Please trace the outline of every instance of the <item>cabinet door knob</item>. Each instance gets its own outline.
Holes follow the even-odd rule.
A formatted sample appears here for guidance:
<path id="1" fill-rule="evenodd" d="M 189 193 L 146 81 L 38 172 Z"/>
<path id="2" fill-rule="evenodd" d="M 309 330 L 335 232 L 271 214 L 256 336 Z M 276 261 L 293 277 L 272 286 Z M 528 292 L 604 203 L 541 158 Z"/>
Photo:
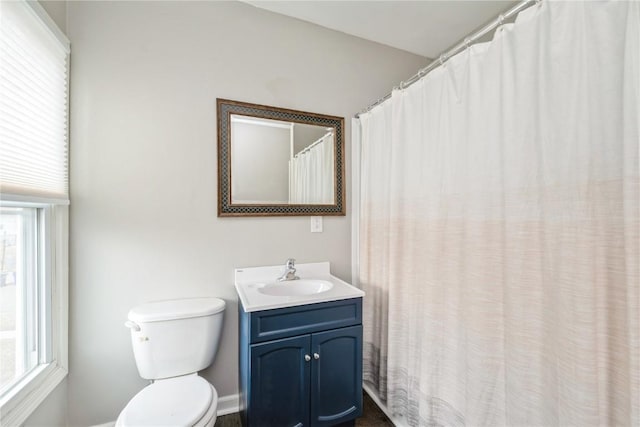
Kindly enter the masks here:
<path id="1" fill-rule="evenodd" d="M 308 362 L 312 359 L 311 358 L 307 353 L 304 357 L 305 361 Z"/>
<path id="2" fill-rule="evenodd" d="M 318 353 L 314 353 L 313 356 L 315 360 L 316 358 L 316 360 L 320 358 L 320 355 Z"/>

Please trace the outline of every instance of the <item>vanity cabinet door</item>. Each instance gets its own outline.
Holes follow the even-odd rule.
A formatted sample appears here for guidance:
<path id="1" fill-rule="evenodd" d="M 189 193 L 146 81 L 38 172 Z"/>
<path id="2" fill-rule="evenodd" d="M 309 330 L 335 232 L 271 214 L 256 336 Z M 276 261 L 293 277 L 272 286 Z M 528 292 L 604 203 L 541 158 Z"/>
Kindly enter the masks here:
<path id="1" fill-rule="evenodd" d="M 281 427 L 307 426 L 309 419 L 311 361 L 304 358 L 310 356 L 310 335 L 281 339 L 251 346 L 251 356 L 250 399 L 247 416 L 249 425 Z"/>
<path id="2" fill-rule="evenodd" d="M 312 334 L 311 350 L 313 360 L 311 366 L 311 426 L 328 426 L 351 420 L 362 414 L 362 325 L 321 332 Z"/>

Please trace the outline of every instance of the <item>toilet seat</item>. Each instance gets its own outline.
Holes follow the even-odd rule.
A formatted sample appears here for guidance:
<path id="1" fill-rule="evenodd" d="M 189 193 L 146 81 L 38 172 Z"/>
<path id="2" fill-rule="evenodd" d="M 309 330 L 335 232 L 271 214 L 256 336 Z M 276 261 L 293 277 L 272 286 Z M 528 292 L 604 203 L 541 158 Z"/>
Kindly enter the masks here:
<path id="1" fill-rule="evenodd" d="M 184 376 L 159 380 L 141 390 L 134 396 L 121 413 L 116 423 L 116 427 L 139 426 L 180 426 L 189 427 L 212 426 L 215 421 L 216 415 L 218 395 L 214 387 L 204 379 L 194 374 Z"/>

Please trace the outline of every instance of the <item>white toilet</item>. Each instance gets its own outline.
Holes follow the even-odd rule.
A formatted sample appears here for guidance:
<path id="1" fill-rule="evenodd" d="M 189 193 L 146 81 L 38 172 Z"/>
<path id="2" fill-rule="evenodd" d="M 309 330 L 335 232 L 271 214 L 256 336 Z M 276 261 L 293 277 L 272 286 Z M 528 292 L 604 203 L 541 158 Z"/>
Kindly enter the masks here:
<path id="1" fill-rule="evenodd" d="M 217 298 L 192 298 L 148 303 L 135 307 L 129 312 L 126 326 L 130 328 L 134 354 L 140 377 L 154 381 L 135 395 L 121 412 L 116 422 L 116 427 L 163 426 L 200 427 L 213 426 L 216 420 L 218 397 L 215 387 L 196 373 L 211 364 L 217 351 L 222 328 L 225 302 Z"/>

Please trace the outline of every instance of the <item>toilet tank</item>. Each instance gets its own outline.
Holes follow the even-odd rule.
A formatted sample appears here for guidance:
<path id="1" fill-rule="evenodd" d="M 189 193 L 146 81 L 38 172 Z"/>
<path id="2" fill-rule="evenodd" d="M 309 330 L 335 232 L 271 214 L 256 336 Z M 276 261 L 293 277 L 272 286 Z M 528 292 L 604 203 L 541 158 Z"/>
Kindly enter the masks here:
<path id="1" fill-rule="evenodd" d="M 225 302 L 218 298 L 190 298 L 147 303 L 131 309 L 128 315 L 129 320 L 126 324 L 131 330 L 131 336 L 134 355 L 140 376 L 146 379 L 161 379 L 194 373 L 206 368 L 213 362 L 218 346 L 222 329 Z"/>

